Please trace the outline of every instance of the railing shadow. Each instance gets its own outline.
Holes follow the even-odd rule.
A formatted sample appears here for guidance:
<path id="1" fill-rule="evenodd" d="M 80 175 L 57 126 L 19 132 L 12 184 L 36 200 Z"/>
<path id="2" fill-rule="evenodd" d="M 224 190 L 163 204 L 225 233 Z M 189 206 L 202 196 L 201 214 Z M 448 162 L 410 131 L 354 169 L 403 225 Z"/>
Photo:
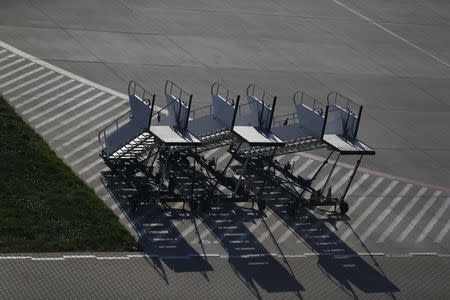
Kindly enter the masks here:
<path id="1" fill-rule="evenodd" d="M 176 215 L 171 208 L 152 205 L 150 199 L 146 199 L 145 195 L 140 191 L 139 186 L 145 180 L 140 178 L 131 178 L 136 180 L 130 180 L 130 176 L 125 176 L 118 172 L 104 171 L 101 180 L 126 217 L 133 226 L 138 235 L 138 243 L 141 251 L 145 253 L 154 267 L 167 282 L 165 274 L 163 263 L 169 268 L 176 272 L 202 272 L 207 279 L 207 272 L 214 270 L 205 257 L 203 257 L 183 239 L 179 239 L 180 233 L 171 221 L 172 217 Z"/>
<path id="2" fill-rule="evenodd" d="M 389 280 L 374 257 L 370 255 L 366 257 L 367 261 L 356 252 L 348 245 L 340 239 L 338 235 L 327 227 L 326 223 L 330 223 L 336 229 L 336 223 L 343 222 L 347 222 L 347 217 L 339 215 L 333 212 L 327 212 L 321 211 L 321 217 L 319 218 L 313 214 L 312 210 L 304 208 L 297 214 L 297 218 L 289 215 L 285 206 L 280 204 L 280 201 L 272 200 L 268 202 L 268 207 L 310 248 L 312 252 L 318 254 L 318 266 L 326 276 L 331 279 L 346 292 L 350 295 L 356 297 L 354 286 L 365 293 L 385 293 L 395 298 L 393 293 L 399 292 L 399 288 Z M 273 188 L 272 192 L 276 191 L 281 194 L 284 193 L 278 189 Z M 372 260 L 372 264 L 368 262 Z"/>
<path id="3" fill-rule="evenodd" d="M 295 275 L 269 253 L 249 230 L 245 223 L 257 224 L 263 216 L 252 209 L 245 209 L 231 202 L 220 203 L 213 205 L 208 213 L 193 213 L 182 208 L 180 203 L 176 207 L 162 204 L 152 206 L 147 196 L 140 187 L 146 179 L 126 176 L 119 172 L 106 171 L 102 173 L 102 181 L 125 215 L 139 234 L 139 245 L 142 251 L 148 255 L 148 260 L 164 280 L 168 283 L 164 265 L 176 272 L 201 272 L 208 281 L 207 272 L 214 271 L 203 249 L 200 254 L 181 234 L 176 225 L 180 226 L 179 222 L 187 222 L 191 225 L 196 224 L 195 219 L 201 220 L 203 225 L 207 227 L 207 235 L 212 235 L 225 251 L 229 263 L 238 277 L 257 298 L 261 298 L 260 289 L 270 293 L 283 292 L 294 292 L 301 298 L 300 292 L 305 288 L 295 279 Z M 201 244 L 203 239 L 197 231 L 197 240 Z"/>

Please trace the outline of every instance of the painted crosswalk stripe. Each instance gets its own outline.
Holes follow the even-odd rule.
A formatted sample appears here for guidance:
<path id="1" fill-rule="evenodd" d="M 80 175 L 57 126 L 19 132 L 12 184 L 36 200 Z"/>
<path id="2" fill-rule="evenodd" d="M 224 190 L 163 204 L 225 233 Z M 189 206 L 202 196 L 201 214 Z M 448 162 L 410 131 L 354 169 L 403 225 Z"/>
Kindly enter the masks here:
<path id="1" fill-rule="evenodd" d="M 94 167 L 98 165 L 103 163 L 103 160 L 101 159 L 96 159 L 95 161 L 89 164 L 80 170 L 79 169 L 79 173 L 80 175 L 85 173 L 87 172 Z M 98 157 L 97 155 L 96 157 Z"/>
<path id="2" fill-rule="evenodd" d="M 81 91 L 77 94 L 64 99 L 63 101 L 58 101 L 58 103 L 29 117 L 29 121 L 33 121 L 44 116 L 65 105 L 89 93 L 95 89 L 89 88 Z M 35 128 L 39 128 L 55 120 L 69 111 L 64 110 L 47 118 L 43 122 L 36 124 Z M 78 89 L 84 85 L 80 84 L 73 87 L 67 91 L 64 95 Z M 71 110 L 74 106 L 69 106 Z M 56 98 L 52 97 L 50 101 Z"/>
<path id="3" fill-rule="evenodd" d="M 366 220 L 370 213 L 372 213 L 374 210 L 380 203 L 394 188 L 398 183 L 398 181 L 392 181 L 388 187 L 383 191 L 381 195 L 374 200 L 369 206 L 359 217 L 352 225 L 352 229 L 347 229 L 347 231 L 342 234 L 341 239 L 343 241 L 345 241 L 355 229 L 357 229 L 362 222 Z"/>
<path id="4" fill-rule="evenodd" d="M 76 159 L 75 161 L 71 162 L 71 165 L 74 166 L 91 157 L 95 155 L 96 156 L 100 153 L 100 149 L 101 148 L 97 147 L 94 149 L 89 151 L 84 155 Z"/>
<path id="5" fill-rule="evenodd" d="M 67 81 L 63 81 L 63 82 L 44 91 L 40 93 L 25 101 L 23 101 L 17 104 L 15 108 L 19 108 L 25 105 L 33 102 L 55 91 L 64 87 L 73 82 L 73 80 L 69 80 Z M 37 104 L 39 105 L 33 106 L 34 107 L 38 106 L 39 107 L 43 105 L 42 103 Z M 27 111 L 34 109 L 32 108 Z M 45 85 L 48 85 L 48 81 L 47 84 Z"/>
<path id="6" fill-rule="evenodd" d="M 94 136 L 89 138 L 95 140 L 96 140 L 96 135 L 98 130 L 111 122 L 111 121 L 110 117 L 102 122 L 99 123 L 85 131 L 84 131 L 65 142 L 61 145 L 56 148 L 57 152 L 58 151 L 70 145 L 75 142 L 79 141 L 86 137 L 86 136 L 94 134 Z M 128 111 L 129 110 L 122 110 L 118 112 L 111 116 L 112 119 L 117 118 L 124 114 L 124 113 Z M 106 110 L 102 112 L 103 113 L 98 115 L 100 116 L 109 112 L 114 109 L 110 109 L 112 110 Z M 91 122 L 87 122 L 86 124 L 83 124 L 83 126 L 89 123 Z M 60 138 L 64 137 L 65 136 L 61 136 Z"/>
<path id="7" fill-rule="evenodd" d="M 42 132 L 42 134 L 46 135 L 51 133 L 54 131 L 59 131 L 60 128 L 69 124 L 74 121 L 77 121 L 88 113 L 92 112 L 101 107 L 108 104 L 112 100 L 116 97 L 112 96 L 97 102 L 97 103 L 82 111 L 77 114 L 73 115 L 69 118 L 65 119 L 60 123 Z M 84 120 L 68 130 L 54 137 L 54 139 L 57 139 L 74 131 L 89 123 L 98 118 L 98 115 L 96 115 Z M 118 102 L 114 107 L 118 107 L 123 104 Z M 109 112 L 112 110 L 110 106 L 106 111 Z M 101 112 L 104 114 L 104 111 Z"/>
<path id="8" fill-rule="evenodd" d="M 90 184 L 92 182 L 95 180 L 99 179 L 100 177 L 101 172 L 107 171 L 110 170 L 106 167 L 103 167 L 99 170 L 93 175 L 86 179 L 86 183 Z"/>
<path id="9" fill-rule="evenodd" d="M 0 52 L 0 54 L 2 54 L 8 51 L 5 49 L 1 49 Z"/>
<path id="10" fill-rule="evenodd" d="M 28 63 L 28 64 L 21 66 L 4 74 L 1 77 L 0 75 L 0 80 L 1 80 L 8 77 L 9 76 L 13 75 L 13 74 L 29 68 L 35 65 L 32 63 Z M 34 69 L 35 73 L 39 71 L 45 69 L 41 67 L 38 68 Z M 22 74 L 18 80 L 19 80 L 29 75 L 26 74 Z M 0 85 L 0 89 L 1 88 L 7 85 L 8 84 L 3 84 L 5 85 Z M 12 83 L 18 81 L 14 79 L 12 82 Z"/>
<path id="11" fill-rule="evenodd" d="M 325 184 L 326 180 L 327 180 L 328 174 L 322 178 L 318 183 L 314 185 L 315 187 L 315 189 L 322 189 L 324 184 Z M 336 167 L 334 171 L 331 175 L 330 180 L 334 178 L 339 172 L 341 169 L 341 167 Z M 322 191 L 325 192 L 327 191 Z M 329 187 L 329 184 L 328 185 Z"/>
<path id="12" fill-rule="evenodd" d="M 416 242 L 422 242 L 426 237 L 438 221 L 446 211 L 447 209 L 450 205 L 450 198 L 449 196 L 442 204 L 436 212 L 431 221 L 430 221 L 422 232 L 416 240 Z"/>
<path id="13" fill-rule="evenodd" d="M 2 71 L 8 68 L 24 61 L 24 59 L 15 59 L 15 60 L 7 64 L 0 67 L 0 71 Z M 1 59 L 0 61 L 1 63 Z"/>
<path id="14" fill-rule="evenodd" d="M 449 232 L 450 228 L 450 219 L 449 219 L 446 224 L 437 236 L 435 240 L 433 241 L 438 243 L 441 242 L 448 232 Z"/>
<path id="15" fill-rule="evenodd" d="M 350 215 L 361 205 L 364 201 L 381 183 L 384 179 L 380 177 L 378 177 L 360 197 L 351 205 L 347 214 Z M 368 174 L 364 174 L 349 190 L 347 194 L 347 196 L 353 194 L 356 190 L 369 176 Z M 331 231 L 335 231 L 345 223 L 339 223 L 336 225 L 336 229 L 331 229 Z"/>
<path id="16" fill-rule="evenodd" d="M 60 102 L 64 102 L 60 100 L 64 99 L 66 98 L 61 98 L 64 96 L 75 91 L 84 85 L 82 84 L 78 84 L 76 85 L 71 87 L 55 95 L 53 95 L 49 98 L 43 101 L 39 101 L 39 104 L 34 105 L 28 109 L 21 112 L 25 115 L 29 114 L 36 111 L 38 109 L 47 104 L 52 103 L 52 105 L 50 109 L 52 109 L 56 106 L 60 106 Z M 58 85 L 56 89 L 52 88 L 52 92 L 66 85 L 72 83 L 70 82 L 63 82 L 62 84 Z M 43 115 L 42 112 L 37 113 L 39 114 L 34 113 L 28 120 L 30 121 L 37 116 L 39 117 Z"/>
<path id="17" fill-rule="evenodd" d="M 306 162 L 297 169 L 295 170 L 293 174 L 294 176 L 298 176 L 298 175 L 309 167 L 314 161 L 315 160 L 310 159 L 309 158 Z"/>
<path id="18" fill-rule="evenodd" d="M 52 115 L 52 117 L 48 118 L 44 121 L 36 125 L 36 128 L 39 128 L 69 113 L 85 104 L 90 102 L 95 99 L 105 94 L 104 92 L 100 92 L 96 94 L 82 101 L 81 101 L 67 109 L 60 112 L 56 114 Z M 65 105 L 77 99 L 94 90 L 92 87 L 88 89 L 84 90 L 78 94 L 75 95 L 53 106 L 48 109 L 43 111 L 30 119 L 30 121 L 40 117 L 53 111 L 60 107 Z"/>
<path id="19" fill-rule="evenodd" d="M 401 212 L 381 235 L 378 239 L 377 243 L 385 242 L 384 241 L 392 232 L 403 219 L 416 203 L 423 195 L 427 190 L 427 188 L 421 188 L 413 199 L 410 200 L 407 206 L 405 206 L 403 210 Z"/>
<path id="20" fill-rule="evenodd" d="M 398 242 L 402 242 L 419 222 L 428 210 L 433 204 L 437 199 L 442 192 L 440 191 L 436 191 L 433 195 L 425 204 L 420 210 L 418 213 L 409 224 L 397 239 Z"/>
<path id="21" fill-rule="evenodd" d="M 275 223 L 271 226 L 263 233 L 257 238 L 259 243 L 265 242 L 263 241 L 266 240 L 269 235 L 273 234 L 274 231 L 284 223 L 279 220 L 278 218 Z M 263 219 L 261 222 L 265 222 Z"/>
<path id="22" fill-rule="evenodd" d="M 386 217 L 395 207 L 406 195 L 412 187 L 414 185 L 408 184 L 401 190 L 401 191 L 391 202 L 389 205 L 377 218 L 361 236 L 361 240 L 363 241 L 367 239 L 370 235 L 381 223 Z"/>
<path id="23" fill-rule="evenodd" d="M 43 70 L 45 69 L 43 67 L 39 67 L 17 77 L 14 77 L 14 79 L 12 79 L 0 85 L 0 88 L 4 88 L 4 87 L 9 85 L 13 83 L 23 79 Z M 5 74 L 2 76 L 0 76 L 0 80 L 1 79 L 7 76 L 5 75 L 16 73 L 20 68 L 16 69 L 15 70 Z M 31 65 L 33 65 L 32 63 Z"/>
<path id="24" fill-rule="evenodd" d="M 86 148 L 90 147 L 95 144 L 99 145 L 98 144 L 98 140 L 97 139 L 93 139 L 87 142 L 80 143 L 80 146 L 76 147 L 76 148 L 71 150 L 71 151 L 63 155 L 63 158 L 66 159 L 67 159 L 72 156 L 76 154 Z"/>
<path id="25" fill-rule="evenodd" d="M 60 79 L 64 76 L 61 75 L 48 80 L 41 84 L 37 86 L 27 90 L 18 95 L 14 96 L 9 99 L 10 102 L 13 102 L 26 96 L 28 97 L 31 93 Z M 43 79 L 55 73 L 52 71 L 48 71 L 48 72 L 41 74 L 41 75 L 14 87 L 14 88 L 9 90 L 5 92 L 5 95 L 11 93 L 16 90 L 20 89 L 33 83 Z"/>

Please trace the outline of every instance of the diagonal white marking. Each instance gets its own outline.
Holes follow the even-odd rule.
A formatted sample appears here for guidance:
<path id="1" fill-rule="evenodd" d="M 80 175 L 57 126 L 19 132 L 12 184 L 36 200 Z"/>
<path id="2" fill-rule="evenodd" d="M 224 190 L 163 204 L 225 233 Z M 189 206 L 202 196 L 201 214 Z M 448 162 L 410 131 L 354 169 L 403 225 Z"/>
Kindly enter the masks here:
<path id="1" fill-rule="evenodd" d="M 299 175 L 299 174 L 311 165 L 314 161 L 315 160 L 309 159 L 302 165 L 302 166 L 295 170 L 296 171 L 292 174 L 295 176 Z"/>
<path id="2" fill-rule="evenodd" d="M 373 212 L 373 211 L 379 204 L 389 193 L 398 183 L 398 181 L 392 181 L 390 185 L 383 191 L 381 195 L 374 200 L 369 206 L 359 217 L 351 226 L 352 228 L 347 229 L 347 231 L 342 234 L 341 239 L 343 241 L 345 241 L 350 235 L 353 231 L 357 229 L 362 222 L 366 220 L 369 214 Z"/>
<path id="3" fill-rule="evenodd" d="M 417 239 L 416 242 L 422 242 L 426 237 L 435 225 L 437 222 L 442 216 L 450 205 L 450 197 L 449 196 L 444 202 L 437 211 L 430 222 L 427 225 L 423 231 Z"/>
<path id="4" fill-rule="evenodd" d="M 39 128 L 69 113 L 79 107 L 103 95 L 104 93 L 105 92 L 100 92 L 90 97 L 76 104 L 77 105 L 70 106 L 70 108 L 62 111 L 56 114 L 42 122 L 36 125 L 36 128 Z M 30 117 L 30 121 L 40 117 L 51 112 L 56 109 L 69 103 L 90 92 L 94 89 L 92 88 L 88 88 L 90 89 L 85 90 L 74 96 L 67 99 L 36 115 L 31 118 Z"/>
<path id="5" fill-rule="evenodd" d="M 378 237 L 377 243 L 384 242 L 384 241 L 403 219 L 409 211 L 422 196 L 427 190 L 427 188 L 421 188 L 416 195 L 408 204 L 389 226 L 382 234 L 379 238 Z"/>
<path id="6" fill-rule="evenodd" d="M 362 241 L 366 240 L 368 237 L 379 225 L 386 217 L 405 196 L 412 187 L 412 185 L 411 184 L 407 184 L 401 191 L 396 198 L 394 198 L 387 208 L 384 210 L 362 235 L 361 238 Z"/>
<path id="7" fill-rule="evenodd" d="M 322 188 L 326 181 L 328 176 L 328 174 L 322 178 L 321 181 L 314 185 L 315 187 L 315 189 L 322 189 Z M 341 167 L 336 167 L 333 173 L 331 174 L 330 181 L 328 185 L 329 188 L 330 184 L 331 181 L 341 169 Z M 324 193 L 326 193 L 326 191 L 321 191 Z"/>
<path id="8" fill-rule="evenodd" d="M 278 218 L 275 223 L 271 226 L 263 233 L 258 237 L 258 242 L 261 243 L 273 232 L 279 227 L 283 224 Z M 261 223 L 263 222 L 265 221 L 261 221 Z"/>
<path id="9" fill-rule="evenodd" d="M 436 200 L 442 192 L 440 191 L 436 191 L 433 195 L 425 204 L 420 210 L 419 212 L 401 234 L 396 241 L 401 242 L 405 240 L 405 239 L 412 230 L 419 222 L 428 210 Z"/>
<path id="10" fill-rule="evenodd" d="M 439 243 L 440 242 L 441 242 L 446 235 L 450 229 L 450 218 L 447 223 L 440 232 L 434 241 L 435 242 Z"/>
<path id="11" fill-rule="evenodd" d="M 2 66 L 0 69 L 0 71 L 1 71 L 10 67 L 11 66 L 15 65 L 24 61 L 24 59 L 15 59 L 15 60 L 7 64 Z M 1 59 L 0 61 L 1 63 Z"/>
<path id="12" fill-rule="evenodd" d="M 33 92 L 45 86 L 49 85 L 49 84 L 58 80 L 64 76 L 61 75 L 56 77 L 55 77 L 37 86 L 27 90 L 24 92 L 16 96 L 11 97 L 9 100 L 13 102 L 22 97 L 27 96 L 32 92 Z M 29 81 L 27 81 L 14 87 L 14 88 L 9 90 L 4 93 L 8 94 L 23 87 L 40 80 L 53 74 L 55 72 L 51 71 L 47 71 L 49 72 L 44 73 L 37 77 L 36 77 Z"/>
<path id="13" fill-rule="evenodd" d="M 444 65 L 450 68 L 450 64 L 442 59 L 422 48 L 411 42 L 405 38 L 390 30 L 378 23 L 368 17 L 353 9 L 337 0 L 333 0 L 335 3 L 355 14 L 370 23 L 376 26 L 391 35 L 402 41 L 412 47 L 416 49 L 426 55 L 430 57 Z"/>
<path id="14" fill-rule="evenodd" d="M 0 84 L 0 88 L 4 88 L 4 87 L 9 85 L 17 81 L 22 80 L 22 79 L 30 76 L 44 69 L 45 68 L 40 67 L 39 68 L 33 69 L 33 70 L 26 73 L 17 77 L 6 82 L 1 85 Z"/>
<path id="15" fill-rule="evenodd" d="M 16 105 L 17 108 L 19 108 L 38 99 L 55 91 L 73 82 L 73 80 L 69 80 L 61 83 L 57 85 L 38 94 L 30 99 L 26 101 L 21 102 Z M 39 107 L 43 105 L 41 102 L 40 104 L 35 106 L 35 107 L 38 106 Z"/>
<path id="16" fill-rule="evenodd" d="M 63 91 L 58 94 L 51 97 L 44 101 L 40 101 L 38 105 L 34 105 L 30 108 L 22 112 L 24 114 L 28 114 L 47 104 L 52 102 L 57 101 L 56 105 L 53 104 L 50 109 L 54 108 L 54 107 L 59 105 L 61 101 L 61 97 L 62 97 L 78 89 L 83 86 L 83 84 L 80 84 L 73 86 L 70 88 Z M 38 113 L 40 114 L 33 114 L 33 116 L 28 120 L 31 121 L 31 118 L 35 119 L 37 115 L 38 116 L 42 116 L 42 112 Z M 68 82 L 64 82 L 61 84 L 55 89 L 58 89 L 68 84 Z M 47 111 L 49 109 L 47 109 L 43 111 Z M 54 88 L 53 91 L 55 90 Z"/>

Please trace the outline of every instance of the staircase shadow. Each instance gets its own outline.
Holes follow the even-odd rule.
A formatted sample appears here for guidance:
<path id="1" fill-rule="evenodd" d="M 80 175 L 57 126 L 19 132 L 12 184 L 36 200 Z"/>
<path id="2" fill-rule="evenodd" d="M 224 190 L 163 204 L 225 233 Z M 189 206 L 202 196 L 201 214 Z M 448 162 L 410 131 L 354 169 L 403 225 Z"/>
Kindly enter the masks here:
<path id="1" fill-rule="evenodd" d="M 346 222 L 349 217 L 339 215 L 336 213 L 322 210 L 320 218 L 315 215 L 312 210 L 303 207 L 296 217 L 291 217 L 287 212 L 285 205 L 278 205 L 281 203 L 275 199 L 270 199 L 267 206 L 276 215 L 310 248 L 312 252 L 318 254 L 318 266 L 326 276 L 334 281 L 343 290 L 353 297 L 357 297 L 353 287 L 355 287 L 365 293 L 385 293 L 395 298 L 393 293 L 399 292 L 399 288 L 395 284 L 389 280 L 384 272 L 373 256 L 370 255 L 366 257 L 367 261 L 362 257 L 343 241 L 339 237 L 336 233 L 328 228 L 326 223 L 330 223 L 334 228 L 338 222 Z M 368 262 L 372 260 L 372 264 Z"/>
<path id="2" fill-rule="evenodd" d="M 125 176 L 119 172 L 106 171 L 102 173 L 101 180 L 128 220 L 138 234 L 138 244 L 141 251 L 145 253 L 151 263 L 164 279 L 167 280 L 162 262 L 169 268 L 176 272 L 201 272 L 207 277 L 206 272 L 213 271 L 213 267 L 209 263 L 205 257 L 203 257 L 183 239 L 179 239 L 180 233 L 172 223 L 172 209 L 153 205 L 145 196 L 140 189 L 143 179 Z"/>

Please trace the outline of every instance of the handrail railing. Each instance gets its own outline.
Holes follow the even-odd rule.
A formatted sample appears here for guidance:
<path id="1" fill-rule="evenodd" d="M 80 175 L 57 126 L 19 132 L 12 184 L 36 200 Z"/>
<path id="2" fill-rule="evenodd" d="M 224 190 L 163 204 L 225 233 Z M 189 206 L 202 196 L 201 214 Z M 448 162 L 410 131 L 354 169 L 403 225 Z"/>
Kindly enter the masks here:
<path id="1" fill-rule="evenodd" d="M 323 103 L 306 93 L 302 91 L 296 91 L 293 96 L 293 100 L 295 105 L 302 105 L 302 104 L 309 107 L 310 108 L 314 111 L 321 115 L 323 115 L 324 111 L 326 107 Z"/>
<path id="2" fill-rule="evenodd" d="M 293 112 L 295 113 L 291 113 L 280 115 L 279 115 L 273 118 L 273 123 L 274 127 L 284 126 L 292 124 L 298 123 L 298 118 L 297 113 Z"/>
<path id="3" fill-rule="evenodd" d="M 192 119 L 195 119 L 197 117 L 201 117 L 207 115 L 211 115 L 213 112 L 213 106 L 212 104 L 208 104 L 208 105 L 192 110 L 190 116 L 191 114 Z M 209 112 L 207 114 L 203 114 L 199 116 L 198 116 L 202 110 L 203 111 L 206 110 Z"/>
<path id="4" fill-rule="evenodd" d="M 239 95 L 233 92 L 222 84 L 218 82 L 215 82 L 211 87 L 211 95 L 214 96 L 218 96 L 220 97 L 235 107 L 236 103 L 237 103 L 237 99 Z"/>
<path id="5" fill-rule="evenodd" d="M 105 142 L 106 140 L 106 131 L 114 125 L 115 125 L 116 129 L 116 132 L 119 128 L 119 125 L 120 121 L 123 117 L 128 116 L 127 120 L 131 118 L 131 110 L 129 110 L 104 127 L 103 129 L 99 131 L 98 136 L 98 140 L 100 145 L 104 145 L 102 143 L 101 137 L 103 134 L 104 140 Z"/>
<path id="6" fill-rule="evenodd" d="M 192 93 L 189 93 L 185 91 L 179 86 L 177 85 L 173 82 L 169 80 L 166 80 L 165 86 L 164 91 L 165 89 L 165 94 L 166 96 L 170 96 L 180 101 L 180 102 L 184 107 L 189 108 L 186 104 L 193 95 Z M 173 93 L 175 89 L 176 93 Z"/>
<path id="7" fill-rule="evenodd" d="M 338 106 L 343 109 L 348 111 L 348 112 L 354 116 L 359 118 L 359 116 L 362 105 L 356 103 L 350 99 L 335 91 L 332 92 L 327 95 L 327 101 L 328 105 L 333 104 Z"/>

